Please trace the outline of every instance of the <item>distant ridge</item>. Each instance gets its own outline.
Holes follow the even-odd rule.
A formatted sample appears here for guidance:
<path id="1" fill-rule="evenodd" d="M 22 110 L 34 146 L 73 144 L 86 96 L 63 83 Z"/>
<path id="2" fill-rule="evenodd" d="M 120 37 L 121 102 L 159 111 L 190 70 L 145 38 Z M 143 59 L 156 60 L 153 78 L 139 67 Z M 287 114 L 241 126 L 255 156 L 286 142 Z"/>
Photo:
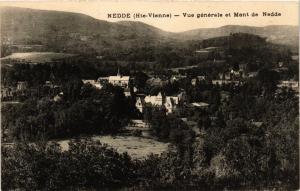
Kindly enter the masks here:
<path id="1" fill-rule="evenodd" d="M 268 41 L 275 43 L 288 45 L 294 47 L 292 48 L 296 48 L 298 47 L 299 37 L 298 28 L 297 26 L 283 25 L 272 25 L 261 27 L 250 26 L 236 25 L 227 25 L 222 27 L 214 28 L 210 28 L 196 29 L 183 32 L 179 34 L 180 38 L 188 39 L 191 40 L 199 38 L 197 39 L 205 39 L 217 37 L 222 36 L 226 36 L 230 34 L 231 33 L 239 33 L 237 32 L 248 33 L 258 35 L 264 37 L 266 37 Z"/>
<path id="2" fill-rule="evenodd" d="M 2 46 L 5 44 L 37 44 L 44 45 L 48 51 L 78 53 L 87 53 L 100 54 L 104 52 L 124 52 L 124 55 L 130 49 L 157 46 L 166 43 L 171 43 L 194 40 L 200 40 L 228 35 L 231 33 L 248 33 L 266 37 L 269 42 L 287 45 L 293 49 L 298 50 L 299 35 L 297 26 L 277 25 L 273 25 L 262 27 L 245 26 L 235 25 L 228 25 L 216 28 L 201 28 L 178 33 L 168 32 L 141 22 L 131 21 L 110 22 L 96 19 L 90 16 L 78 13 L 30 9 L 28 8 L 6 7 L 0 7 L 1 27 L 1 38 Z"/>

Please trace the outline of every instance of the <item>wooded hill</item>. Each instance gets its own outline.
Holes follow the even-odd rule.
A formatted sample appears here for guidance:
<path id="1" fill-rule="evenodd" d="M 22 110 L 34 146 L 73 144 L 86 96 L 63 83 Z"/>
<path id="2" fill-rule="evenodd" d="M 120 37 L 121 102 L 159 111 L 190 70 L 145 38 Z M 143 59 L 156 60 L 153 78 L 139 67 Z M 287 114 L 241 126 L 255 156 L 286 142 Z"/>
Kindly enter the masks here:
<path id="1" fill-rule="evenodd" d="M 167 32 L 141 22 L 126 21 L 118 22 L 110 22 L 99 20 L 83 14 L 67 12 L 38 10 L 24 8 L 8 7 L 1 7 L 0 15 L 1 17 L 1 29 L 2 51 L 2 56 L 6 56 L 10 53 L 7 49 L 7 44 L 36 45 L 43 45 L 44 50 L 48 51 L 74 53 L 104 56 L 115 58 L 131 60 L 154 60 L 152 53 L 147 53 L 155 50 L 157 51 L 173 49 L 181 49 L 190 45 L 190 41 L 200 41 L 204 39 L 230 35 L 232 33 L 240 33 L 238 32 L 253 34 L 265 37 L 268 42 L 287 45 L 294 50 L 298 50 L 298 41 L 299 35 L 297 26 L 270 26 L 262 27 L 236 26 L 230 25 L 217 28 L 199 29 L 178 33 Z"/>

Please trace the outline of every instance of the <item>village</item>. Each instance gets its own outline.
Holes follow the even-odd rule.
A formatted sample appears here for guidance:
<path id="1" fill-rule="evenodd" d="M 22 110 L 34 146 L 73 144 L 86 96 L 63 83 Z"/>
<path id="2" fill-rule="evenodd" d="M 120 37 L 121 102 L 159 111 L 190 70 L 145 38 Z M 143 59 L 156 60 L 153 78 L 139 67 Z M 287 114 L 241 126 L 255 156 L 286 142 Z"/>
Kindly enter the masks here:
<path id="1" fill-rule="evenodd" d="M 298 8 L 295 2 L 273 2 L 267 4 L 263 2 L 221 2 L 131 1 L 115 1 L 109 2 L 93 1 L 50 2 L 38 3 L 0 2 L 1 86 L 0 98 L 1 106 L 1 190 L 52 191 L 65 190 L 92 191 L 101 190 L 131 191 L 158 190 L 206 191 L 221 190 L 299 190 L 299 37 Z"/>
<path id="2" fill-rule="evenodd" d="M 168 143 L 160 142 L 153 134 L 153 130 L 151 124 L 147 118 L 149 114 L 149 108 L 157 108 L 165 113 L 166 116 L 173 116 L 185 124 L 195 133 L 196 139 L 202 139 L 205 133 L 199 126 L 199 114 L 207 116 L 209 123 L 217 123 L 218 117 L 214 111 L 215 104 L 227 106 L 229 104 L 232 91 L 241 87 L 248 81 L 257 77 L 258 72 L 246 72 L 246 65 L 241 65 L 236 69 L 230 68 L 223 72 L 218 73 L 214 79 L 204 74 L 191 76 L 188 72 L 197 69 L 197 66 L 176 68 L 165 70 L 169 73 L 167 76 L 161 75 L 157 75 L 152 72 L 139 72 L 145 76 L 143 87 L 137 87 L 138 82 L 137 75 L 122 75 L 122 72 L 118 66 L 116 75 L 98 77 L 97 79 L 81 79 L 83 85 L 92 87 L 97 90 L 100 90 L 109 84 L 115 87 L 121 88 L 126 98 L 132 100 L 134 103 L 136 114 L 130 121 L 126 127 L 117 137 L 111 138 L 103 136 L 101 139 L 114 148 L 122 152 L 126 151 L 138 158 L 144 158 L 152 153 L 159 154 L 173 146 Z M 64 98 L 64 93 L 61 85 L 55 83 L 55 75 L 51 73 L 49 81 L 45 81 L 43 85 L 38 88 L 30 87 L 27 81 L 17 81 L 16 86 L 4 87 L 1 88 L 1 99 L 3 104 L 17 104 L 30 97 L 39 97 L 46 93 L 47 97 L 53 102 L 63 102 Z M 290 89 L 298 94 L 299 90 L 299 81 L 291 79 L 289 80 L 282 80 L 278 82 L 275 96 L 280 94 L 283 90 Z M 217 47 L 209 47 L 209 48 L 197 50 L 195 54 L 206 57 L 213 51 L 217 50 Z M 287 69 L 282 62 L 278 62 L 278 66 L 272 70 L 283 74 Z M 256 121 L 253 119 L 251 123 L 259 127 L 263 125 L 263 121 Z M 8 131 L 4 130 L 1 134 L 5 142 Z M 188 92 L 183 88 L 188 86 L 196 90 Z M 66 150 L 67 141 L 59 141 Z M 207 91 L 216 88 L 220 90 L 216 92 Z M 192 98 L 192 94 L 197 94 L 198 98 Z M 205 89 L 200 87 L 210 87 Z M 184 86 L 178 85 L 184 83 Z M 213 96 L 219 96 L 217 99 Z M 99 137 L 93 137 L 98 139 Z M 135 144 L 133 140 L 136 140 Z"/>

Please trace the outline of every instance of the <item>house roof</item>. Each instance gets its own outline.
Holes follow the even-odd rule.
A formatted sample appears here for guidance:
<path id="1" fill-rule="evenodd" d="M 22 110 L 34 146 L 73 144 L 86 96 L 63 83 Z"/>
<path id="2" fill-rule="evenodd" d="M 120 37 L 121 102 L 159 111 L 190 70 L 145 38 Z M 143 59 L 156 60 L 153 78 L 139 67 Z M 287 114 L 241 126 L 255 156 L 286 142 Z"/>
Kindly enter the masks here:
<path id="1" fill-rule="evenodd" d="M 83 81 L 82 79 L 83 83 L 95 83 L 97 81 L 90 79 L 83 79 Z"/>
<path id="2" fill-rule="evenodd" d="M 104 80 L 108 80 L 109 77 L 99 77 L 97 80 L 97 81 Z"/>
<path id="3" fill-rule="evenodd" d="M 195 102 L 190 104 L 193 106 L 196 107 L 205 107 L 209 106 L 209 104 L 204 102 Z"/>
<path id="4" fill-rule="evenodd" d="M 293 55 L 291 56 L 293 60 L 298 60 L 299 58 L 299 56 L 297 55 Z"/>
<path id="5" fill-rule="evenodd" d="M 209 47 L 205 48 L 205 50 L 214 50 L 220 48 L 218 47 Z"/>
<path id="6" fill-rule="evenodd" d="M 129 81 L 129 76 L 109 76 L 108 80 L 109 78 L 109 81 Z"/>
<path id="7" fill-rule="evenodd" d="M 252 122 L 251 124 L 257 127 L 261 127 L 263 124 L 263 122 Z"/>
<path id="8" fill-rule="evenodd" d="M 199 53 L 209 53 L 209 51 L 207 50 L 197 50 L 194 52 Z"/>

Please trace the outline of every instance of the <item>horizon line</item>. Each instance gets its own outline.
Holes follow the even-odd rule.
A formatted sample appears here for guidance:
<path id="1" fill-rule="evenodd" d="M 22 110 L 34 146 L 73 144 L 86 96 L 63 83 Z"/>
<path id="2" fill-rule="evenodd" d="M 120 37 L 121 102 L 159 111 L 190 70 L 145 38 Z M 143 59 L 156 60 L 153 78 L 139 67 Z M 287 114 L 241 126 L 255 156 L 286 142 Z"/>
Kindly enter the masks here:
<path id="1" fill-rule="evenodd" d="M 1 1 L 0 4 L 0 8 L 11 8 L 24 9 L 37 11 L 46 12 L 51 12 L 68 13 L 72 14 L 83 15 L 89 17 L 98 21 L 106 22 L 111 23 L 130 22 L 135 23 L 141 23 L 155 28 L 160 30 L 164 32 L 173 33 L 177 34 L 182 33 L 204 29 L 213 29 L 220 28 L 228 26 L 233 26 L 250 27 L 261 28 L 273 26 L 284 26 L 295 27 L 299 27 L 299 23 L 297 24 L 275 24 L 257 25 L 237 24 L 232 24 L 228 23 L 228 24 L 221 25 L 214 27 L 199 27 L 186 30 L 176 31 L 166 30 L 164 29 L 149 23 L 137 20 L 125 20 L 127 19 L 121 20 L 111 21 L 109 20 L 97 18 L 94 16 L 84 13 L 72 11 L 64 10 L 41 9 L 27 7 L 15 6 L 5 5 L 1 5 Z"/>

